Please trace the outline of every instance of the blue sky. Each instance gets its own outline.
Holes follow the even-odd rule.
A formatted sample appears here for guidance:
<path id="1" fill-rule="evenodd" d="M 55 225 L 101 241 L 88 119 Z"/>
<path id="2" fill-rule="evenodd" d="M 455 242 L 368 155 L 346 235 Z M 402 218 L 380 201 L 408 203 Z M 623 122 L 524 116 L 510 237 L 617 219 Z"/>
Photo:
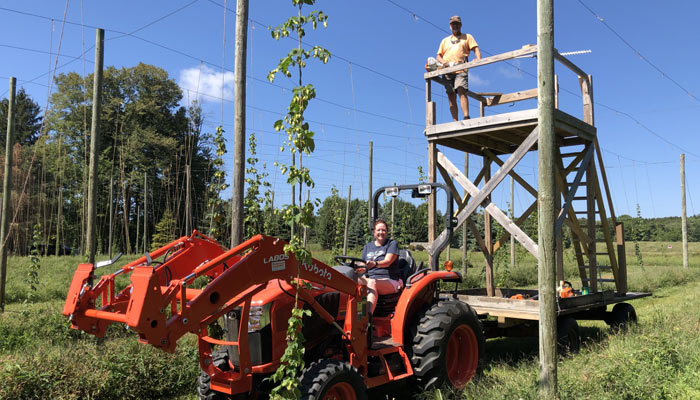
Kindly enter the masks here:
<path id="1" fill-rule="evenodd" d="M 427 57 L 434 56 L 440 40 L 447 35 L 450 15 L 462 15 L 464 31 L 474 35 L 485 57 L 536 43 L 536 1 L 437 2 L 389 0 L 319 1 L 313 8 L 329 14 L 328 27 L 309 34 L 305 42 L 323 45 L 334 55 L 327 65 L 311 62 L 303 78 L 316 86 L 318 97 L 306 115 L 316 133 L 316 151 L 306 161 L 317 184 L 311 197 L 326 197 L 334 185 L 344 197 L 351 184 L 353 197 L 368 198 L 368 142 L 374 141 L 374 186 L 417 182 L 419 164 L 427 171 L 427 143 L 423 134 L 425 117 L 424 64 Z M 697 78 L 698 46 L 692 39 L 700 36 L 700 5 L 685 1 L 658 2 L 638 1 L 567 0 L 555 2 L 555 47 L 561 52 L 591 50 L 591 54 L 573 55 L 569 58 L 594 77 L 596 122 L 617 214 L 634 214 L 639 203 L 643 217 L 680 216 L 679 155 L 686 151 L 688 214 L 700 213 L 700 151 L 697 122 L 700 105 L 700 82 Z M 142 61 L 166 69 L 185 91 L 184 105 L 199 96 L 206 112 L 205 129 L 212 133 L 223 119 L 230 151 L 233 147 L 233 82 L 235 15 L 231 10 L 224 16 L 224 0 L 119 1 L 111 2 L 73 0 L 67 3 L 66 26 L 62 25 L 66 1 L 0 1 L 0 78 L 4 83 L 12 75 L 44 109 L 54 64 L 60 48 L 57 73 L 73 71 L 80 73 L 93 71 L 95 27 L 105 28 L 105 65 L 130 67 Z M 248 40 L 247 130 L 257 132 L 260 162 L 265 162 L 278 199 L 288 199 L 290 190 L 273 164 L 277 160 L 289 160 L 289 152 L 279 153 L 282 137 L 271 128 L 285 110 L 294 81 L 280 77 L 272 85 L 265 80 L 267 73 L 295 43 L 290 40 L 273 41 L 266 27 L 279 24 L 295 11 L 288 0 L 251 0 Z M 471 70 L 469 87 L 476 92 L 509 92 L 536 87 L 536 59 L 526 58 Z M 561 109 L 577 117 L 583 114 L 576 76 L 557 64 L 561 90 Z M 531 182 L 536 182 L 536 157 L 529 154 L 515 169 Z M 446 96 L 441 88 L 433 88 L 440 123 L 449 120 Z M 532 101 L 488 109 L 487 115 L 537 107 Z M 498 187 L 493 199 L 501 208 L 507 208 L 509 185 Z M 530 205 L 531 197 L 522 190 L 515 190 L 516 213 Z M 446 150 L 448 157 L 461 166 L 462 155 Z M 471 176 L 480 168 L 480 160 L 472 161 Z M 232 151 L 226 157 L 229 176 L 232 168 Z M 471 100 L 471 115 L 479 114 L 475 101 Z M 6 83 L 0 85 L 0 97 L 6 97 Z M 235 0 L 227 0 L 228 9 L 235 10 Z M 222 80 L 224 84 L 222 117 Z"/>

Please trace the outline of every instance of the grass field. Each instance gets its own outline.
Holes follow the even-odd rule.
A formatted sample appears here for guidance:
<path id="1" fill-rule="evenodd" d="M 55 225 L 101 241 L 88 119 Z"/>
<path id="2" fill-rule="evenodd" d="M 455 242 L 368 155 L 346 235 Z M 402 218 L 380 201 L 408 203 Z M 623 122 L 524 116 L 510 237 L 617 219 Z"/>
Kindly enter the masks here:
<path id="1" fill-rule="evenodd" d="M 197 352 L 193 335 L 183 337 L 175 354 L 168 354 L 138 343 L 133 333 L 115 325 L 110 327 L 104 340 L 69 329 L 68 321 L 60 314 L 73 271 L 80 261 L 78 257 L 47 257 L 40 260 L 39 289 L 32 292 L 25 280 L 30 267 L 29 258 L 10 258 L 8 265 L 7 302 L 6 312 L 0 316 L 0 399 L 131 399 L 164 398 L 195 399 L 196 378 L 199 372 Z M 634 302 L 640 324 L 623 333 L 611 334 L 605 323 L 580 321 L 584 343 L 581 353 L 560 360 L 558 367 L 560 398 L 593 399 L 695 399 L 700 397 L 700 243 L 690 243 L 691 267 L 687 270 L 681 268 L 681 243 L 656 243 L 640 243 L 643 265 L 639 266 L 632 242 L 627 247 L 630 291 L 653 291 L 654 295 Z M 530 338 L 491 339 L 487 343 L 487 365 L 482 375 L 461 393 L 441 392 L 443 398 L 520 399 L 537 399 L 537 340 Z M 496 280 L 501 287 L 534 287 L 536 283 L 536 263 L 530 255 L 519 253 L 517 267 L 508 267 L 507 256 L 496 260 Z M 468 269 L 466 284 L 473 286 L 483 286 L 483 256 L 473 252 L 468 259 L 473 267 Z M 572 278 L 575 271 L 573 254 L 567 252 L 565 271 L 576 287 L 581 285 Z M 313 254 L 322 261 L 331 261 L 333 253 L 318 251 Z M 451 254 L 456 266 L 461 269 L 460 251 L 452 249 Z M 426 261 L 427 255 L 416 251 L 416 259 Z M 420 397 L 435 398 L 437 393 L 424 393 Z"/>

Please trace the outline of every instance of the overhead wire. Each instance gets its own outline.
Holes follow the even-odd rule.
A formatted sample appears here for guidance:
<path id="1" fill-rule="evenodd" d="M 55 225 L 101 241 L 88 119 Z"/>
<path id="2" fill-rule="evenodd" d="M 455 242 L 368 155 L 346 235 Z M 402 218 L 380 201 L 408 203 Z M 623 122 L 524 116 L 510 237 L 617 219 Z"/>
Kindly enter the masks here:
<path id="1" fill-rule="evenodd" d="M 576 0 L 600 22 L 628 47 L 641 59 L 662 75 L 662 77 L 666 78 L 683 91 L 690 97 L 696 101 L 700 102 L 700 98 L 696 96 L 689 90 L 674 79 L 667 73 L 647 58 L 628 41 L 593 10 L 581 0 Z"/>

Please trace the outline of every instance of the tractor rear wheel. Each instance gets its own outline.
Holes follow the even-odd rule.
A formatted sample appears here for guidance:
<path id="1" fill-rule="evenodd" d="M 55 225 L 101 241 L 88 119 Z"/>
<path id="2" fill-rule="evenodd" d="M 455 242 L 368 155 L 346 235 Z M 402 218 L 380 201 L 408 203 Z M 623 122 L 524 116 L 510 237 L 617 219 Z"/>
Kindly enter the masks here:
<path id="1" fill-rule="evenodd" d="M 301 400 L 367 400 L 366 387 L 362 377 L 355 368 L 346 362 L 333 359 L 327 359 L 312 363 L 303 372 L 301 378 Z"/>
<path id="2" fill-rule="evenodd" d="M 211 378 L 205 371 L 201 371 L 198 383 L 198 389 L 197 387 L 198 397 L 201 400 L 228 400 L 230 397 L 223 393 L 211 389 L 210 384 Z M 215 351 L 212 355 L 213 362 L 216 367 L 223 371 L 227 371 L 230 370 L 229 357 L 225 349 Z"/>
<path id="3" fill-rule="evenodd" d="M 420 319 L 413 342 L 412 351 L 412 363 L 417 382 L 422 389 L 440 388 L 445 383 L 461 390 L 474 377 L 481 367 L 485 346 L 485 342 L 482 325 L 473 309 L 468 305 L 462 302 L 453 300 L 439 302 L 427 310 Z"/>

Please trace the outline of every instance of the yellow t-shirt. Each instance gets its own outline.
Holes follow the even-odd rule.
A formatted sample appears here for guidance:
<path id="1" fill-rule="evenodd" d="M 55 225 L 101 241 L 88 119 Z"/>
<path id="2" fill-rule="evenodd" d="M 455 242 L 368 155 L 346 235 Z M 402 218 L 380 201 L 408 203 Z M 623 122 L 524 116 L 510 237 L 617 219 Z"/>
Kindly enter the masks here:
<path id="1" fill-rule="evenodd" d="M 458 38 L 451 35 L 445 38 L 441 41 L 439 49 L 437 53 L 440 56 L 447 62 L 462 63 L 467 61 L 471 50 L 479 46 L 471 34 L 461 34 Z"/>

